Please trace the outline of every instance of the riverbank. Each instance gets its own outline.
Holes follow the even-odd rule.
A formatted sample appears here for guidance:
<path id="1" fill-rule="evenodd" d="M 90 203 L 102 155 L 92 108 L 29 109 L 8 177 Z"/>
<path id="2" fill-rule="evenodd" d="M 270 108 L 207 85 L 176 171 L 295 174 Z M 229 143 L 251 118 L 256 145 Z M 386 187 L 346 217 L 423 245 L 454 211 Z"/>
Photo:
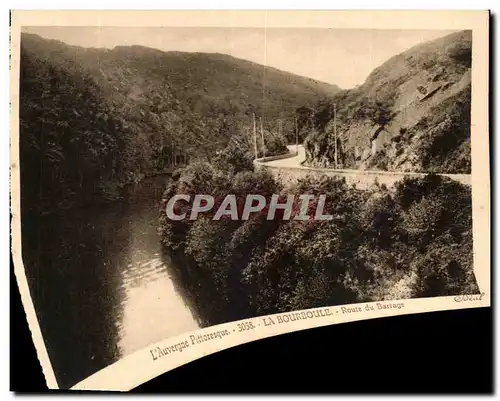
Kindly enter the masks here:
<path id="1" fill-rule="evenodd" d="M 229 194 L 258 194 L 267 199 L 278 193 L 284 196 L 304 193 L 325 196 L 324 214 L 339 217 L 326 221 L 267 220 L 265 211 L 256 212 L 247 220 L 214 220 L 215 210 L 204 212 L 194 220 L 173 221 L 161 210 L 160 227 L 163 245 L 185 258 L 179 265 L 185 271 L 187 284 L 195 286 L 192 293 L 210 308 L 216 322 L 242 319 L 250 317 L 325 306 L 384 300 L 456 295 L 462 293 L 476 293 L 478 289 L 473 269 L 472 250 L 472 207 L 470 187 L 442 176 L 430 175 L 401 178 L 392 190 L 377 184 L 361 189 L 350 186 L 345 180 L 325 175 L 304 177 L 288 188 L 266 168 L 236 171 L 225 165 L 223 172 L 216 166 L 197 164 L 190 166 L 172 182 L 166 192 L 166 200 L 180 193 L 213 194 L 222 199 Z M 181 212 L 190 215 L 191 205 L 186 203 Z"/>

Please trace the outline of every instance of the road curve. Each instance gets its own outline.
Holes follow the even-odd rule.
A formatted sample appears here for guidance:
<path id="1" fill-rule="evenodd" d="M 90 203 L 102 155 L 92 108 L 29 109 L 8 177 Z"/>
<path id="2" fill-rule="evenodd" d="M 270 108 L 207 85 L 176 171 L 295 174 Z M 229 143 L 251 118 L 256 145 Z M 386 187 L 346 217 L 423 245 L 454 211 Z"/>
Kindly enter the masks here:
<path id="1" fill-rule="evenodd" d="M 289 154 L 255 159 L 254 164 L 258 167 L 268 168 L 272 171 L 281 176 L 285 175 L 298 177 L 307 174 L 335 176 L 341 176 L 345 177 L 350 181 L 355 182 L 364 186 L 368 186 L 376 181 L 390 185 L 406 176 L 423 177 L 428 174 L 425 173 L 402 172 L 344 169 L 338 169 L 314 167 L 310 167 L 302 165 L 306 158 L 304 145 L 288 145 Z M 439 174 L 439 175 L 448 177 L 465 185 L 471 186 L 471 174 Z"/>
<path id="2" fill-rule="evenodd" d="M 265 157 L 263 161 L 256 160 L 258 163 L 269 167 L 292 168 L 298 168 L 303 167 L 302 162 L 306 160 L 305 149 L 303 145 L 288 145 L 287 147 L 290 152 L 290 156 L 280 159 L 267 161 Z"/>

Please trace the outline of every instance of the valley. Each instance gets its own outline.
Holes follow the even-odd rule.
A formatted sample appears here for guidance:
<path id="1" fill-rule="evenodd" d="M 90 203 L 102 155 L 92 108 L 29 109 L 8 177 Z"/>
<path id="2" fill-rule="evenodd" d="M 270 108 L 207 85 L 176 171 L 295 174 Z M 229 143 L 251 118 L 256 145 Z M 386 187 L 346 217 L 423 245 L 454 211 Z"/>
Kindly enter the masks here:
<path id="1" fill-rule="evenodd" d="M 326 83 L 220 53 L 166 51 L 135 45 L 96 48 L 75 46 L 34 34 L 22 34 L 20 52 L 19 143 L 23 262 L 37 316 L 59 384 L 66 389 L 93 373 L 161 339 L 221 323 L 287 312 L 291 321 L 330 314 L 329 306 L 342 305 L 342 313 L 356 313 L 364 302 L 393 301 L 407 299 L 480 294 L 473 267 L 471 127 L 471 31 L 461 31 L 408 48 L 374 69 L 362 85 L 344 90 L 342 83 Z M 170 200 L 179 195 L 193 199 L 200 194 L 219 200 L 252 195 L 269 201 L 309 193 L 313 210 L 325 198 L 323 214 L 334 218 L 287 220 L 267 215 L 265 208 L 250 214 L 249 219 L 218 219 L 217 208 L 193 212 L 194 219 L 175 219 L 166 211 Z M 153 360 L 188 347 L 181 344 L 171 349 L 151 349 Z M 193 204 L 185 202 L 179 211 L 191 217 Z M 321 312 L 296 312 L 319 307 Z M 275 324 L 272 319 L 262 318 L 265 325 Z"/>

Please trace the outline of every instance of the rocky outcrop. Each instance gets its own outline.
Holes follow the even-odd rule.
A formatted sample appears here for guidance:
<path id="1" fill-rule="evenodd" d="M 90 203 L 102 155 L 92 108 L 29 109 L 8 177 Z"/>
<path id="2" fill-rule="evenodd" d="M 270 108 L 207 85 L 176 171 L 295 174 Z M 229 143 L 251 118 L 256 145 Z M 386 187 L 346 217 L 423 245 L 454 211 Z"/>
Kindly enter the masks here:
<path id="1" fill-rule="evenodd" d="M 339 142 L 337 159 L 342 161 L 339 167 L 345 168 L 398 171 L 450 173 L 470 173 L 470 101 L 471 79 L 471 53 L 472 39 L 470 31 L 463 31 L 417 46 L 392 58 L 372 72 L 364 84 L 357 88 L 339 93 L 333 101 L 337 110 L 336 126 Z M 316 125 L 305 141 L 308 166 L 333 166 L 335 157 L 332 105 L 326 105 L 312 117 Z M 324 115 L 331 117 L 325 120 Z"/>

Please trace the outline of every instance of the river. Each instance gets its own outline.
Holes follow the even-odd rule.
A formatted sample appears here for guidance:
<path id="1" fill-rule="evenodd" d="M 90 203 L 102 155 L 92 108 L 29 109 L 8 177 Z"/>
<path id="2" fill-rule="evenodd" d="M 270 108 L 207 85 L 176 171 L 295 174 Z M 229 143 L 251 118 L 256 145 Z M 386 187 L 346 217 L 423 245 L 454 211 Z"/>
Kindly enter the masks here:
<path id="1" fill-rule="evenodd" d="M 159 340 L 201 327 L 201 322 L 168 258 L 162 251 L 157 230 L 160 198 L 169 176 L 157 176 L 130 187 L 124 199 L 104 208 L 74 212 L 63 217 L 45 217 L 40 220 L 23 221 L 23 259 L 33 299 L 48 353 L 60 387 L 67 388 L 108 365 L 133 352 Z"/>

